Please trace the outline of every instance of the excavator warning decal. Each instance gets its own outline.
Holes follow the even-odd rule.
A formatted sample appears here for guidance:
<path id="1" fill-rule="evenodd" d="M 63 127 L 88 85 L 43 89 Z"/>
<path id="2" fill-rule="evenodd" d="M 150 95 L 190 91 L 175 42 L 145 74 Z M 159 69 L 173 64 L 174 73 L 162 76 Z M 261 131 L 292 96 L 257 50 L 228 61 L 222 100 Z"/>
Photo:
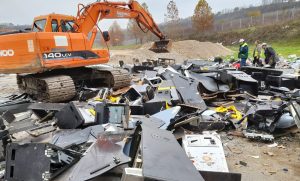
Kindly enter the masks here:
<path id="1" fill-rule="evenodd" d="M 54 36 L 55 44 L 57 46 L 68 46 L 68 40 L 66 36 Z"/>
<path id="2" fill-rule="evenodd" d="M 117 13 L 117 17 L 122 18 L 131 16 L 130 15 L 130 14 L 126 12 L 121 12 L 117 11 L 116 15 Z"/>
<path id="3" fill-rule="evenodd" d="M 28 50 L 28 52 L 32 52 L 30 53 L 34 52 L 34 47 L 33 40 L 27 40 Z"/>

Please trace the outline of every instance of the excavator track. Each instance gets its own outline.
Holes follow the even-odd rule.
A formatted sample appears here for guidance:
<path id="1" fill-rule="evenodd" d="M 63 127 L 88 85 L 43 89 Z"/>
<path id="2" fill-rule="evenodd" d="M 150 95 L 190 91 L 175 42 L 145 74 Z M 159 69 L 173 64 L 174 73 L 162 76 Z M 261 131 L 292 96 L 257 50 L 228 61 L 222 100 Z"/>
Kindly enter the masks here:
<path id="1" fill-rule="evenodd" d="M 22 76 L 18 75 L 17 78 L 18 88 L 19 86 L 20 91 L 24 92 L 30 95 L 35 99 L 39 101 L 46 102 L 62 102 L 70 100 L 76 95 L 76 91 L 75 86 L 73 80 L 70 76 L 64 75 L 46 76 L 32 75 L 28 75 Z"/>
<path id="2" fill-rule="evenodd" d="M 101 70 L 101 69 L 97 71 L 97 73 L 102 74 L 107 74 L 108 78 L 109 77 L 106 81 L 107 81 L 108 87 L 113 88 L 115 90 L 120 89 L 125 87 L 130 86 L 131 80 L 131 78 L 127 71 L 123 69 L 115 69 Z"/>
<path id="3" fill-rule="evenodd" d="M 84 67 L 69 69 L 54 70 L 50 72 L 41 73 L 39 74 L 21 75 L 17 75 L 17 81 L 19 89 L 21 92 L 29 94 L 33 99 L 44 102 L 66 102 L 71 100 L 75 97 L 82 86 L 93 87 L 91 88 L 103 87 L 107 87 L 111 88 L 115 90 L 123 88 L 129 86 L 131 82 L 131 78 L 127 71 L 122 69 L 108 68 L 99 67 L 95 66 L 96 67 Z"/>

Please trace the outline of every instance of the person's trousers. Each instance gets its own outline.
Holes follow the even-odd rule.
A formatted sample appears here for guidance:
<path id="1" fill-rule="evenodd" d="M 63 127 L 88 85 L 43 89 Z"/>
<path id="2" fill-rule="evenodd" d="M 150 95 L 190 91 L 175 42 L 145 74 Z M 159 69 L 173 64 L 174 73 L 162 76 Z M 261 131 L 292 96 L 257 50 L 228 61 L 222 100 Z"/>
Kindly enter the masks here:
<path id="1" fill-rule="evenodd" d="M 246 66 L 246 61 L 247 59 L 246 58 L 242 58 L 241 61 L 240 66 L 243 67 L 241 66 Z"/>
<path id="2" fill-rule="evenodd" d="M 260 59 L 256 56 L 255 56 L 253 61 L 253 65 L 256 66 L 257 65 L 262 67 L 263 66 L 261 60 L 262 59 Z"/>

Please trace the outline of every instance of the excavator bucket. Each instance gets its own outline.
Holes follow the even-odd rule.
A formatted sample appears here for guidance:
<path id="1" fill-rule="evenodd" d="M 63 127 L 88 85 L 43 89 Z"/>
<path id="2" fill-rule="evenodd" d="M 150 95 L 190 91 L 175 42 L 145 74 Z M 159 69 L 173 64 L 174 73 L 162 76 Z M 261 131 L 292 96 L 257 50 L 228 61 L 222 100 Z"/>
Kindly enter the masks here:
<path id="1" fill-rule="evenodd" d="M 171 40 L 161 40 L 153 42 L 151 48 L 149 50 L 154 52 L 157 53 L 169 53 L 171 49 L 172 45 L 172 44 Z"/>

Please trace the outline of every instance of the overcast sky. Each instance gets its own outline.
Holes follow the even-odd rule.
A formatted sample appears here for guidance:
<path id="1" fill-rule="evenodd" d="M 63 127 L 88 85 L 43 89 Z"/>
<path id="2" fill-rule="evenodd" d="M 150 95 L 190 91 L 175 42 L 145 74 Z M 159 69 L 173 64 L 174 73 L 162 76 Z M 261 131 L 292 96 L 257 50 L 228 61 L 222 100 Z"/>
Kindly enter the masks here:
<path id="1" fill-rule="evenodd" d="M 0 0 L 0 23 L 28 24 L 32 24 L 32 21 L 35 16 L 48 14 L 53 12 L 58 13 L 70 15 L 76 15 L 78 3 L 86 4 L 97 1 L 95 0 Z M 232 9 L 235 7 L 243 7 L 251 5 L 249 4 L 256 5 L 260 4 L 261 0 L 246 0 L 248 1 L 240 0 L 207 0 L 214 13 L 225 9 Z M 164 21 L 164 15 L 166 12 L 166 7 L 169 1 L 170 0 L 137 0 L 141 3 L 145 2 L 149 5 L 149 10 L 158 24 Z M 184 18 L 192 16 L 195 6 L 198 0 L 175 0 L 176 3 L 179 10 L 179 14 L 180 18 Z M 109 27 L 112 21 L 108 20 L 100 23 L 100 27 L 105 30 Z M 118 21 L 124 29 L 126 28 L 127 20 Z"/>

